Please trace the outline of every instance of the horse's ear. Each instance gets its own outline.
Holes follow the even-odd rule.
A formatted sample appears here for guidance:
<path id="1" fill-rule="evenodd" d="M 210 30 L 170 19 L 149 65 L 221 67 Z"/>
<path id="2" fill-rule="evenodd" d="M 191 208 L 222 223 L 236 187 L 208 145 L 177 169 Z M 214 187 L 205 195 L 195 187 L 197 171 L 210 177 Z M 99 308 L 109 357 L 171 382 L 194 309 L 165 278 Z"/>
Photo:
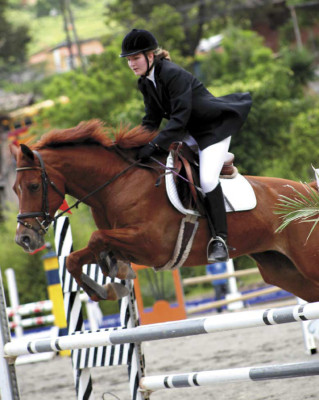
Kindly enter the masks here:
<path id="1" fill-rule="evenodd" d="M 28 158 L 33 161 L 34 159 L 34 154 L 31 149 L 27 146 L 23 144 L 21 144 L 20 147 L 23 154 Z"/>
<path id="2" fill-rule="evenodd" d="M 9 146 L 10 151 L 13 156 L 15 159 L 16 161 L 17 159 L 19 148 L 19 146 L 18 145 L 14 143 L 10 143 Z"/>

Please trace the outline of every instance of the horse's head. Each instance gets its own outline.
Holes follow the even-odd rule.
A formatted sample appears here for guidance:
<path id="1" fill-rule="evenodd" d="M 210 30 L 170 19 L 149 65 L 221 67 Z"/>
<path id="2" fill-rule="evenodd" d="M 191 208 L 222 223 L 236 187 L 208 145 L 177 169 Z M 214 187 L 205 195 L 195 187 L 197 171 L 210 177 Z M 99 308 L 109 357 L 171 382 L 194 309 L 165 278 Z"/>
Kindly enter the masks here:
<path id="1" fill-rule="evenodd" d="M 14 144 L 10 144 L 10 150 L 16 161 L 17 166 L 17 170 L 16 180 L 13 189 L 17 195 L 19 200 L 19 213 L 17 218 L 18 223 L 15 240 L 18 245 L 22 246 L 25 251 L 30 252 L 36 250 L 44 244 L 44 236 L 47 231 L 56 211 L 64 200 L 64 180 L 50 169 L 50 179 L 47 173 L 42 157 L 38 151 L 34 151 L 25 145 L 18 146 Z"/>

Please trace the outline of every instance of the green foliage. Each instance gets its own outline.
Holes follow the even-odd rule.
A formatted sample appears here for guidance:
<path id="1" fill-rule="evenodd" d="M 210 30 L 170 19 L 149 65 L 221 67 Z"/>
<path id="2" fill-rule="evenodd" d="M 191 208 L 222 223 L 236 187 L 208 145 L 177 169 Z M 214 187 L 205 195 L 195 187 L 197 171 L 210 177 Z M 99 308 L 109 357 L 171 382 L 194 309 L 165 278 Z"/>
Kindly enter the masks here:
<path id="1" fill-rule="evenodd" d="M 311 222 L 312 224 L 307 240 L 317 225 L 319 221 L 319 196 L 318 192 L 312 188 L 307 184 L 304 185 L 306 193 L 305 195 L 293 187 L 291 187 L 293 197 L 291 197 L 280 195 L 279 202 L 276 209 L 275 213 L 281 215 L 282 223 L 276 231 L 276 232 L 280 232 L 284 230 L 287 226 L 293 222 Z"/>
<path id="2" fill-rule="evenodd" d="M 253 32 L 230 27 L 224 34 L 221 52 L 212 52 L 206 56 L 201 55 L 201 78 L 209 88 L 214 95 L 219 96 L 237 92 L 250 92 L 253 99 L 253 105 L 247 120 L 240 133 L 232 137 L 232 149 L 235 153 L 238 165 L 243 173 L 262 175 L 271 175 L 287 177 L 293 173 L 301 178 L 302 174 L 316 158 L 313 153 L 305 151 L 306 157 L 301 158 L 304 165 L 303 172 L 299 165 L 294 164 L 293 142 L 292 138 L 296 136 L 294 126 L 299 114 L 310 113 L 315 110 L 318 99 L 305 96 L 302 85 L 310 79 L 311 74 L 302 73 L 303 79 L 296 79 L 291 63 L 284 57 L 275 58 L 270 50 L 263 45 L 260 37 Z M 310 121 L 303 117 L 298 134 L 301 141 L 307 141 L 307 129 L 313 130 Z M 300 146 L 299 152 L 306 147 Z M 287 156 L 282 157 L 283 151 Z M 312 157 L 312 161 L 306 162 Z"/>
<path id="3" fill-rule="evenodd" d="M 230 26 L 223 34 L 222 49 L 219 51 L 212 51 L 206 55 L 202 55 L 198 58 L 201 64 L 200 73 L 200 77 L 204 84 L 208 85 L 214 83 L 216 79 L 221 81 L 221 84 L 230 83 L 239 80 L 249 82 L 252 80 L 261 78 L 267 72 L 273 74 L 273 72 L 267 69 L 275 67 L 272 51 L 263 45 L 262 38 L 253 31 L 243 30 Z"/>
<path id="4" fill-rule="evenodd" d="M 171 50 L 183 48 L 183 43 L 184 45 L 186 39 L 185 34 L 182 28 L 182 18 L 180 14 L 176 10 L 176 9 L 168 4 L 163 4 L 163 5 L 154 7 L 151 13 L 147 22 L 147 26 L 151 27 L 150 29 L 155 36 L 158 40 L 161 47 Z"/>
<path id="5" fill-rule="evenodd" d="M 55 46 L 59 43 L 65 40 L 65 35 L 62 15 L 59 13 L 52 15 L 47 15 L 52 4 L 56 10 L 60 10 L 60 0 L 41 1 L 41 7 L 45 7 L 41 13 L 46 14 L 37 18 L 37 4 L 40 4 L 40 0 L 34 5 L 25 5 L 21 6 L 21 1 L 13 0 L 8 0 L 10 7 L 6 14 L 9 22 L 14 25 L 21 24 L 29 26 L 29 33 L 31 40 L 28 44 L 27 50 L 29 55 L 36 53 L 44 49 Z M 103 12 L 105 8 L 105 0 L 71 0 L 71 5 L 79 38 L 84 39 L 96 37 L 100 37 L 110 31 L 114 32 L 115 24 L 112 22 L 106 26 L 104 22 Z"/>
<path id="6" fill-rule="evenodd" d="M 61 7 L 61 1 L 59 0 L 37 0 L 36 4 L 34 6 L 37 17 L 40 17 L 50 15 L 51 10 L 55 10 L 55 12 L 60 13 Z M 72 6 L 75 4 L 79 6 L 80 6 L 84 4 L 84 0 L 72 0 Z"/>
<path id="7" fill-rule="evenodd" d="M 77 208 L 74 208 L 71 210 L 72 214 L 63 214 L 68 217 L 71 225 L 73 244 L 74 250 L 78 250 L 86 246 L 89 240 L 92 233 L 96 228 L 91 212 L 89 207 L 82 203 L 80 203 Z M 70 207 L 77 200 L 70 196 L 66 196 L 66 199 Z M 50 237 L 54 238 L 53 237 L 53 229 L 50 228 Z"/>
<path id="8" fill-rule="evenodd" d="M 133 27 L 147 29 L 153 32 L 156 36 L 161 46 L 165 47 L 169 46 L 170 49 L 178 49 L 184 57 L 193 57 L 196 47 L 198 44 L 206 18 L 205 12 L 208 13 L 210 9 L 204 2 L 188 4 L 186 8 L 184 4 L 181 0 L 175 1 L 169 1 L 164 4 L 158 0 L 154 0 L 150 2 L 135 0 L 124 0 L 126 1 L 113 0 L 106 10 L 107 23 L 112 20 L 119 22 L 124 29 L 125 33 Z"/>
<path id="9" fill-rule="evenodd" d="M 284 49 L 281 51 L 285 64 L 288 65 L 294 74 L 294 80 L 296 85 L 303 85 L 310 81 L 315 79 L 315 63 L 314 65 L 315 58 L 314 54 L 304 48 L 299 50 L 297 49 L 293 50 L 289 49 Z"/>
<path id="10" fill-rule="evenodd" d="M 56 0 L 37 0 L 35 7 L 37 17 L 40 17 L 49 15 L 51 10 L 56 9 L 60 9 L 60 1 L 57 2 Z"/>
<path id="11" fill-rule="evenodd" d="M 314 175 L 311 166 L 318 167 L 319 153 L 319 140 L 318 133 L 319 119 L 318 100 L 317 98 L 313 98 L 310 106 L 305 110 L 297 114 L 286 135 L 287 139 L 283 157 L 279 157 L 273 161 L 273 165 L 266 170 L 267 175 L 275 171 L 280 176 L 295 180 L 313 180 Z"/>
<path id="12" fill-rule="evenodd" d="M 13 24 L 8 21 L 7 17 L 5 12 L 9 6 L 7 0 L 0 0 L 0 70 L 1 74 L 11 71 L 12 67 L 18 66 L 25 61 L 26 57 L 26 47 L 30 39 L 28 32 L 28 26 L 21 24 Z"/>
<path id="13" fill-rule="evenodd" d="M 92 57 L 91 63 L 86 75 L 78 70 L 69 72 L 62 75 L 57 75 L 49 79 L 43 89 L 43 94 L 44 98 L 55 99 L 62 95 L 67 96 L 71 101 L 66 104 L 59 104 L 55 107 L 43 111 L 38 121 L 41 129 L 48 119 L 53 127 L 67 127 L 75 125 L 81 121 L 93 118 L 99 118 L 106 121 L 111 124 L 114 118 L 117 122 L 117 114 L 121 112 L 129 100 L 138 97 L 137 90 L 136 79 L 127 66 L 126 60 L 119 58 L 120 46 L 113 45 L 109 47 L 107 52 L 99 56 Z"/>

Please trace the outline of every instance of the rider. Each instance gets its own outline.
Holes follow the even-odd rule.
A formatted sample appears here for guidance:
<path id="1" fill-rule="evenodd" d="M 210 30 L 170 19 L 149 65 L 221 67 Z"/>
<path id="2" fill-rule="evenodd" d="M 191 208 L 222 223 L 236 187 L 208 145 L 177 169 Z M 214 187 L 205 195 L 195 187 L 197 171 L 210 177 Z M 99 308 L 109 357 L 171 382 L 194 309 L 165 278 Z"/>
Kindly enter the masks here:
<path id="1" fill-rule="evenodd" d="M 171 61 L 168 51 L 159 48 L 156 38 L 148 31 L 140 29 L 133 29 L 123 39 L 121 57 L 126 57 L 130 69 L 139 77 L 138 86 L 144 97 L 145 115 L 141 124 L 152 131 L 157 130 L 163 118 L 168 120 L 166 125 L 153 140 L 141 148 L 138 153 L 138 158 L 146 162 L 157 149 L 167 150 L 172 142 L 181 141 L 189 134 L 195 139 L 199 148 L 200 172 L 200 184 L 205 196 L 205 206 L 212 236 L 207 247 L 208 262 L 223 261 L 228 260 L 228 251 L 226 243 L 227 235 L 227 227 L 226 214 L 222 189 L 219 181 L 219 177 L 231 140 L 231 135 L 236 134 L 245 121 L 251 106 L 251 97 L 249 93 L 238 93 L 216 98 L 191 74 Z"/>

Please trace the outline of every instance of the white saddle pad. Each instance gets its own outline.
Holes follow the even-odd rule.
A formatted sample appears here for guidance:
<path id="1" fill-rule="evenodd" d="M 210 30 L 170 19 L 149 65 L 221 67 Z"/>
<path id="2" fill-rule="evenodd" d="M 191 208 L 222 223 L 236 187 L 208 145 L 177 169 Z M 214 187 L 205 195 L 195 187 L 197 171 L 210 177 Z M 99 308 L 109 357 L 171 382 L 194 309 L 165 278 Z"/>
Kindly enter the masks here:
<path id="1" fill-rule="evenodd" d="M 256 207 L 257 201 L 253 188 L 246 178 L 242 174 L 238 174 L 233 179 L 222 179 L 220 180 L 225 198 L 226 212 L 240 211 L 245 211 L 250 210 Z M 173 173 L 166 173 L 165 179 L 166 189 L 168 197 L 173 206 L 179 211 L 184 214 L 200 215 L 197 211 L 186 209 L 179 198 L 177 189 L 175 183 Z M 166 166 L 169 168 L 173 168 L 173 159 L 170 153 L 168 157 Z"/>
<path id="2" fill-rule="evenodd" d="M 250 210 L 256 207 L 257 201 L 254 190 L 248 180 L 242 175 L 238 173 L 234 178 L 230 179 L 220 179 L 221 184 L 225 198 L 226 210 L 227 212 L 236 211 L 245 211 Z"/>

